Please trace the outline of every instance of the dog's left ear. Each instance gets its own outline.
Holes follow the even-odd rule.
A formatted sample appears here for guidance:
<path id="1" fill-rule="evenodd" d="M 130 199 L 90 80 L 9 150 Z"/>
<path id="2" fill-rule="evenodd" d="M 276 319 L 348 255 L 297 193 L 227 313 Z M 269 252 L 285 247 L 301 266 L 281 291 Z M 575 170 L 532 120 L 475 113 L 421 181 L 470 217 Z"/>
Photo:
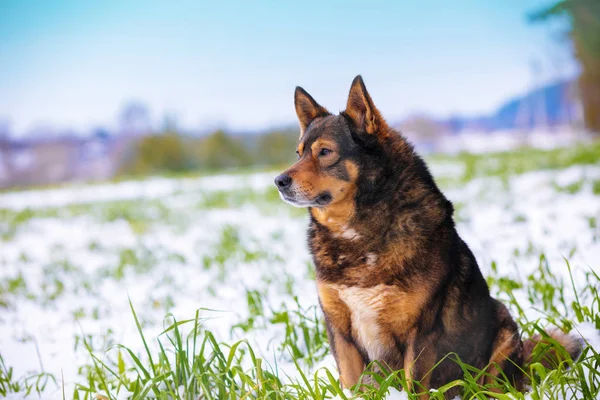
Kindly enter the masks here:
<path id="1" fill-rule="evenodd" d="M 379 130 L 384 130 L 385 126 L 385 121 L 380 114 L 367 91 L 362 78 L 359 74 L 353 81 L 351 86 L 346 109 L 344 112 L 353 122 L 356 127 L 361 131 L 371 134 L 378 133 Z"/>

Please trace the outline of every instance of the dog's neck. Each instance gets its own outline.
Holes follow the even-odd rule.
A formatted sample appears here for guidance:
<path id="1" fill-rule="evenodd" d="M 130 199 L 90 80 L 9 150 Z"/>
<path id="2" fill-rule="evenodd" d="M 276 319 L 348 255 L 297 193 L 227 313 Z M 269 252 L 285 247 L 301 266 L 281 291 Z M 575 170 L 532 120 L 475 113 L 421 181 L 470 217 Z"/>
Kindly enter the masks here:
<path id="1" fill-rule="evenodd" d="M 387 144 L 389 159 L 381 169 L 360 176 L 355 193 L 342 201 L 323 208 L 311 208 L 310 213 L 315 221 L 329 230 L 333 238 L 341 240 L 353 240 L 358 244 L 361 240 L 376 241 L 383 245 L 409 237 L 413 241 L 421 236 L 425 239 L 442 224 L 449 221 L 452 223 L 452 205 L 439 190 L 425 166 L 424 162 L 415 153 L 411 145 L 398 135 L 396 139 L 391 139 Z"/>
<path id="2" fill-rule="evenodd" d="M 330 205 L 326 207 L 318 208 L 314 207 L 309 210 L 313 218 L 320 224 L 326 227 L 334 234 L 342 234 L 354 221 L 356 210 L 354 198 L 350 198 L 345 201 Z"/>

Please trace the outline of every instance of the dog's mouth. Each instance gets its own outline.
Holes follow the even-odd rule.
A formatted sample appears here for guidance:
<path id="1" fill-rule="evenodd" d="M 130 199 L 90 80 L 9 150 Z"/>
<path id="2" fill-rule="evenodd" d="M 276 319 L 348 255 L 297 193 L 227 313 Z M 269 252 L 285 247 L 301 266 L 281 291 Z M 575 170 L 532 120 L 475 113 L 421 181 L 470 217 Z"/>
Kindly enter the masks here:
<path id="1" fill-rule="evenodd" d="M 305 198 L 301 198 L 304 196 L 300 196 L 295 192 L 289 193 L 286 191 L 281 191 L 280 189 L 279 193 L 281 198 L 287 203 L 292 205 L 296 207 L 323 207 L 327 205 L 332 202 L 332 195 L 328 192 L 324 192 L 320 194 L 311 200 Z"/>

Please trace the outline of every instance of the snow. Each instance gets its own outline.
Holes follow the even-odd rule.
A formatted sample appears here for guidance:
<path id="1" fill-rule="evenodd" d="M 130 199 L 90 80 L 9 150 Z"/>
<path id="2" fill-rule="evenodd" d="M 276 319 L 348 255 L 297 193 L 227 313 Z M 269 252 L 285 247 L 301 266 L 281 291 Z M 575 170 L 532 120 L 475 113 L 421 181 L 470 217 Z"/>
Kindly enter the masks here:
<path id="1" fill-rule="evenodd" d="M 169 206 L 181 218 L 152 221 L 149 230 L 139 235 L 125 219 L 106 221 L 96 215 L 86 215 L 69 218 L 33 218 L 19 226 L 13 238 L 2 243 L 0 282 L 21 275 L 26 285 L 25 293 L 9 297 L 9 306 L 0 312 L 0 347 L 6 364 L 15 368 L 15 376 L 42 369 L 65 379 L 67 394 L 72 392 L 79 366 L 91 363 L 82 343 L 83 338 L 92 338 L 90 344 L 99 354 L 111 344 L 122 343 L 140 352 L 142 348 L 129 306 L 130 298 L 141 321 L 147 338 L 155 337 L 164 329 L 163 317 L 169 311 L 180 320 L 192 318 L 198 308 L 219 310 L 214 312 L 202 311 L 201 315 L 209 318 L 205 325 L 221 340 L 230 342 L 247 337 L 261 352 L 266 362 L 292 374 L 294 369 L 286 356 L 274 360 L 274 343 L 284 335 L 283 326 L 271 325 L 245 333 L 239 328 L 230 333 L 230 327 L 248 317 L 246 290 L 256 290 L 264 294 L 265 308 L 276 309 L 283 304 L 295 308 L 293 298 L 285 290 L 288 281 L 303 307 L 317 305 L 316 291 L 308 273 L 310 260 L 305 240 L 307 217 L 294 217 L 283 202 L 267 211 L 252 203 L 236 209 L 200 208 L 191 206 L 204 194 L 213 191 L 246 189 L 261 192 L 272 185 L 273 173 L 246 174 L 179 179 L 156 178 L 145 180 L 0 194 L 0 208 L 22 210 L 119 200 L 156 199 Z M 491 265 L 495 261 L 501 275 L 519 278 L 535 270 L 539 263 L 539 251 L 543 251 L 553 271 L 570 283 L 564 258 L 569 258 L 577 286 L 585 271 L 596 267 L 600 254 L 600 239 L 591 233 L 589 218 L 600 218 L 600 202 L 587 185 L 575 194 L 556 191 L 553 184 L 572 184 L 583 177 L 599 179 L 600 166 L 574 166 L 561 171 L 536 171 L 512 177 L 507 184 L 496 178 L 478 178 L 465 185 L 443 190 L 457 206 L 457 229 L 476 256 L 484 275 L 492 274 Z M 266 256 L 248 260 L 241 254 L 230 254 L 221 267 L 215 262 L 214 253 L 223 231 L 232 227 L 237 232 L 238 246 L 249 251 L 264 252 Z M 580 324 L 576 329 L 600 352 L 600 337 L 590 324 Z M 463 174 L 460 164 L 432 164 L 434 175 Z M 138 262 L 115 271 L 128 249 L 137 255 Z M 392 390 L 387 399 L 405 399 L 407 394 Z M 56 280 L 65 285 L 61 293 L 52 299 Z M 529 319 L 540 318 L 540 312 L 532 308 L 526 310 Z M 48 391 L 49 398 L 61 398 L 62 390 Z M 330 355 L 317 366 L 334 366 Z M 567 298 L 573 298 L 572 290 L 566 290 Z M 203 269 L 207 258 L 211 268 Z"/>
<path id="2" fill-rule="evenodd" d="M 473 153 L 485 153 L 495 151 L 509 151 L 519 147 L 526 146 L 543 149 L 549 149 L 571 145 L 577 142 L 589 142 L 593 136 L 584 132 L 568 128 L 566 129 L 557 129 L 553 130 L 541 129 L 519 133 L 512 130 L 506 131 L 497 131 L 486 133 L 479 131 L 466 131 L 458 134 L 442 136 L 435 147 L 438 152 L 451 153 L 457 153 L 463 151 L 467 151 Z"/>
<path id="3" fill-rule="evenodd" d="M 600 349 L 600 332 L 596 329 L 594 325 L 588 322 L 583 323 L 579 324 L 575 327 L 575 331 L 577 331 L 588 345 L 595 349 Z"/>
<path id="4" fill-rule="evenodd" d="M 402 392 L 394 388 L 390 388 L 386 397 L 387 400 L 408 400 L 409 398 L 407 393 L 403 391 Z"/>
<path id="5" fill-rule="evenodd" d="M 88 184 L 65 188 L 38 190 L 30 190 L 19 192 L 11 192 L 0 194 L 0 208 L 6 208 L 16 210 L 31 208 L 63 207 L 68 205 L 94 203 L 121 200 L 144 199 L 151 199 L 162 198 L 183 191 L 188 192 L 209 192 L 223 190 L 250 188 L 255 190 L 264 188 L 272 184 L 273 174 L 269 173 L 258 173 L 245 175 L 228 175 L 222 174 L 199 178 L 170 179 L 166 178 L 151 178 L 139 181 L 128 181 L 117 183 Z"/>

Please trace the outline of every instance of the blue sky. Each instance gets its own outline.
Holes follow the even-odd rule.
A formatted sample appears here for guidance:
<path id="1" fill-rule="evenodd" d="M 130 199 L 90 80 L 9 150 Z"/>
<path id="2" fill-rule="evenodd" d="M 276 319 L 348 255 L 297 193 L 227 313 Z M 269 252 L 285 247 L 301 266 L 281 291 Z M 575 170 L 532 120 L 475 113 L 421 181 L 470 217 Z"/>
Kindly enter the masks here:
<path id="1" fill-rule="evenodd" d="M 492 110 L 509 97 L 524 92 L 532 86 L 531 60 L 541 63 L 540 83 L 574 75 L 578 69 L 565 43 L 556 40 L 557 26 L 530 26 L 525 14 L 546 4 L 549 0 L 379 1 L 161 1 L 1 0 L 0 5 L 0 120 L 7 121 L 18 135 L 40 125 L 87 130 L 96 126 L 114 126 L 119 110 L 132 99 L 146 103 L 157 122 L 167 113 L 175 115 L 183 128 L 194 129 L 219 125 L 238 130 L 255 129 L 294 122 L 293 89 L 299 84 L 331 111 L 343 110 L 350 83 L 355 75 L 361 73 L 375 102 L 389 120 L 394 121 L 417 111 L 441 116 L 482 113 Z"/>

